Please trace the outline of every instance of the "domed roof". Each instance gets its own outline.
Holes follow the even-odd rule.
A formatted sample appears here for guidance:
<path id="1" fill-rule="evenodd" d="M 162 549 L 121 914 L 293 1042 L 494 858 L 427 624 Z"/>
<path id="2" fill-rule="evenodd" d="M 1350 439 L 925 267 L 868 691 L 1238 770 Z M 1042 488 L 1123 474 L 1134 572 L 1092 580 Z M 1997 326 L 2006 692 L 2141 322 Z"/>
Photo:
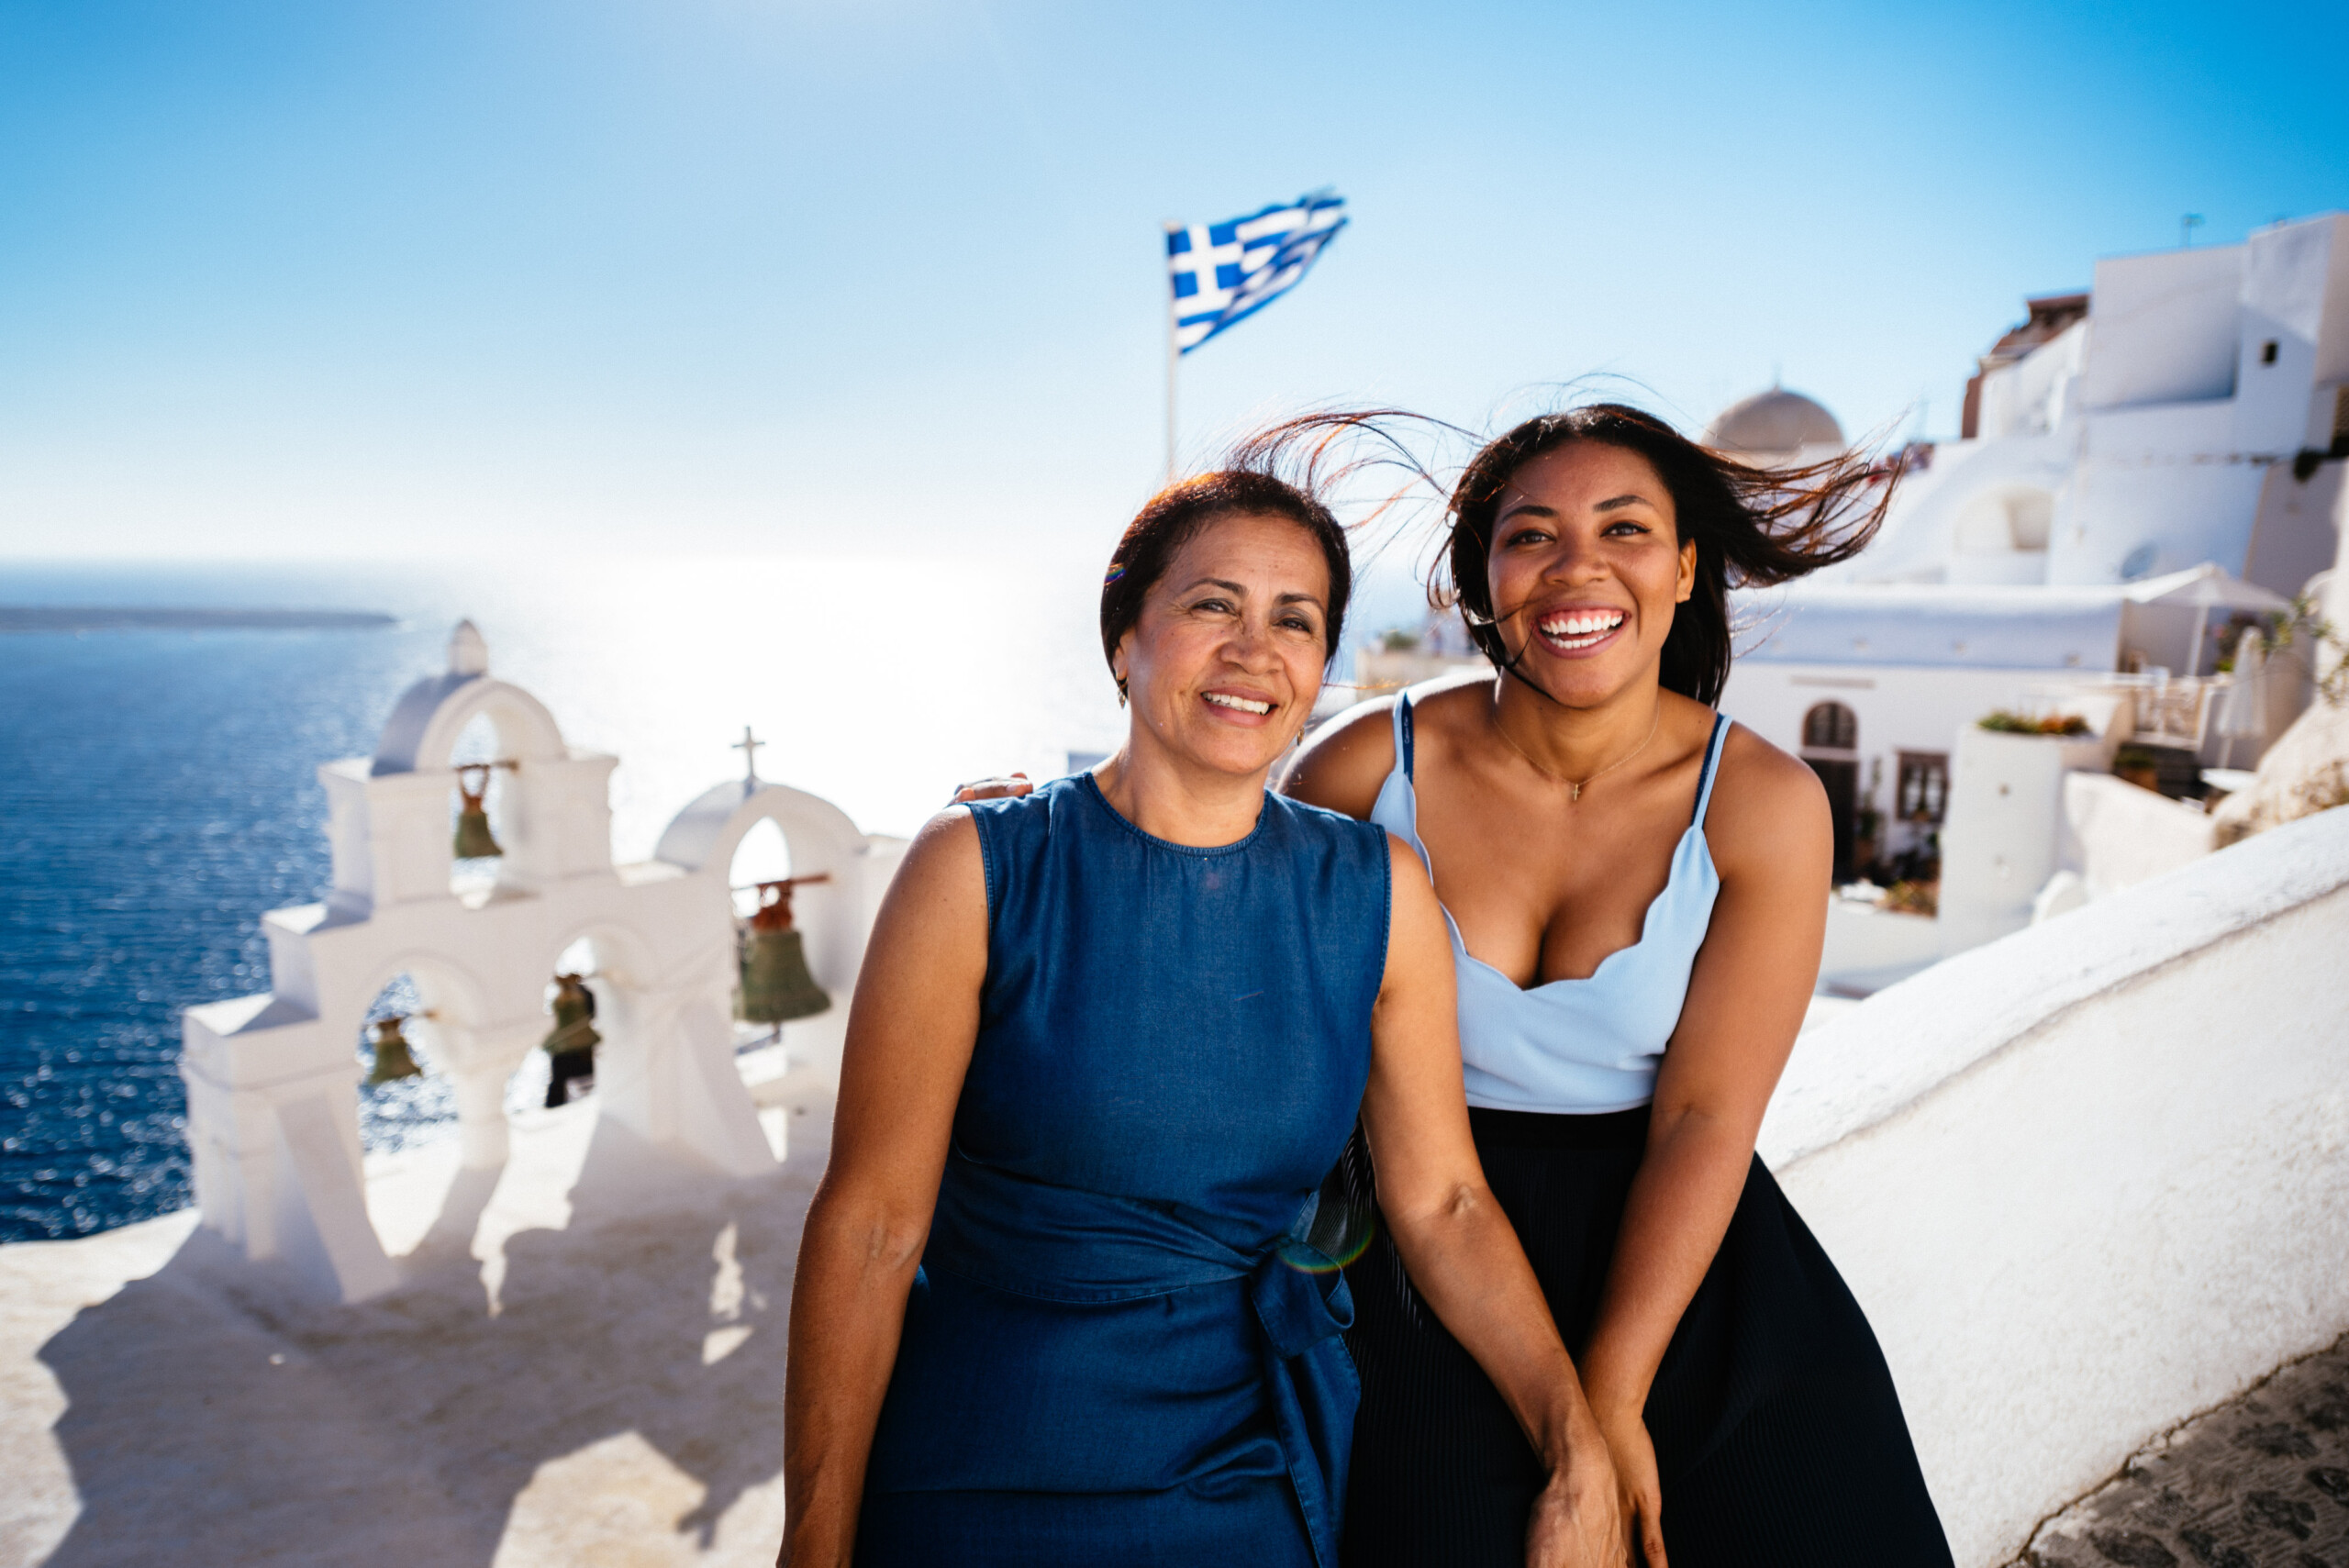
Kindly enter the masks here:
<path id="1" fill-rule="evenodd" d="M 1742 400 L 1720 414 L 1703 435 L 1703 444 L 1725 451 L 1753 455 L 1787 455 L 1806 447 L 1845 444 L 1841 426 L 1823 406 L 1808 396 L 1776 387 Z"/>

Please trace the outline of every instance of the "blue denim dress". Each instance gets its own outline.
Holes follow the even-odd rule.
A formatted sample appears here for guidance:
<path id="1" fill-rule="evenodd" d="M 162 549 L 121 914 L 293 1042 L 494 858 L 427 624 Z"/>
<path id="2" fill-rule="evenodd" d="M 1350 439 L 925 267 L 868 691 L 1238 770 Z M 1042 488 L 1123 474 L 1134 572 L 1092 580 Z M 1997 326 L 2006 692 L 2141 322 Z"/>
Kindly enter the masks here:
<path id="1" fill-rule="evenodd" d="M 1252 833 L 1226 847 L 1183 847 L 1143 834 L 1112 809 L 1088 774 L 972 807 L 984 853 L 991 932 L 980 1024 L 929 1240 L 873 1450 L 856 1548 L 859 1565 L 1241 1562 L 1333 1568 L 1358 1381 L 1339 1336 L 1353 1316 L 1341 1274 L 1289 1233 L 1347 1143 L 1368 1074 L 1371 1018 L 1385 968 L 1391 871 L 1383 830 L 1269 794 Z"/>

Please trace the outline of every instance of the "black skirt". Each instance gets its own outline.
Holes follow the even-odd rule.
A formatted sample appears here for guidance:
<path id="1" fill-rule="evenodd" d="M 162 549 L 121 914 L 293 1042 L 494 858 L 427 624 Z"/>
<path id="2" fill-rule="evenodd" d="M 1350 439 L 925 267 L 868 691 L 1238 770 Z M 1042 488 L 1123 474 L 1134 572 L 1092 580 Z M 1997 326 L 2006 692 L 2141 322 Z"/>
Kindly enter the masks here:
<path id="1" fill-rule="evenodd" d="M 1758 1158 L 1717 1256 L 1682 1318 L 1658 1371 L 1644 1412 L 1660 1469 L 1661 1521 L 1673 1568 L 1945 1568 L 1953 1562 L 1879 1347 L 1854 1298 Z M 1414 1293 L 1382 1227 L 1346 1272 L 1358 1316 L 1348 1338 L 1364 1389 L 1348 1488 L 1343 1557 L 1349 1568 L 1520 1568 L 1528 1511 L 1544 1479 L 1536 1455 L 1490 1382 Z M 1593 1324 L 1631 1183 L 1645 1149 L 1647 1109 L 1591 1117 L 1470 1110 L 1487 1180 L 1520 1237 L 1569 1349 L 1580 1349 Z M 1353 1213 L 1371 1211 L 1371 1167 L 1358 1137 L 1337 1174 Z"/>

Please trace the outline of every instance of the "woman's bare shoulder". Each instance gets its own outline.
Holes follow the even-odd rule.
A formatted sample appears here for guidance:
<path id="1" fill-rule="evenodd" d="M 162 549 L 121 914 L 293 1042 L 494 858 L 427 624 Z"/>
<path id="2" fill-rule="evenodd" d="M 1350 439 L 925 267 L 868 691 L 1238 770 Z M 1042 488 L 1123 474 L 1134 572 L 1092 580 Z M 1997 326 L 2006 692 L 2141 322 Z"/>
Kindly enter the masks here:
<path id="1" fill-rule="evenodd" d="M 1706 822 L 1706 836 L 1717 866 L 1724 876 L 1746 873 L 1766 875 L 1820 873 L 1832 862 L 1832 826 L 1824 788 L 1809 764 L 1776 746 L 1743 725 L 1732 722 L 1723 743 Z"/>
<path id="2" fill-rule="evenodd" d="M 851 1051 L 862 1061 L 874 1051 L 874 1030 L 901 1043 L 923 1035 L 911 1020 L 953 1017 L 966 1005 L 974 1009 L 988 960 L 988 909 L 979 828 L 971 809 L 956 806 L 930 818 L 908 844 L 882 899 L 859 971 L 856 996 L 849 1018 Z M 931 1044 L 953 1045 L 951 1030 L 931 1040 Z M 959 1049 L 967 1051 L 970 1037 L 963 1036 Z"/>
<path id="3" fill-rule="evenodd" d="M 1388 696 L 1358 704 L 1328 721 L 1306 742 L 1286 770 L 1278 787 L 1286 795 L 1360 819 L 1366 819 L 1395 762 L 1392 719 L 1396 699 Z"/>
<path id="4" fill-rule="evenodd" d="M 985 859 L 974 815 L 967 806 L 954 805 L 930 817 L 918 831 L 907 849 L 891 883 L 890 895 L 925 900 L 943 900 L 955 905 L 965 905 L 975 891 L 982 917 L 985 909 Z"/>
<path id="5" fill-rule="evenodd" d="M 1488 726 L 1493 699 L 1493 683 L 1489 673 L 1422 691 L 1413 701 L 1414 725 L 1435 733 L 1457 735 L 1471 730 L 1481 732 Z"/>

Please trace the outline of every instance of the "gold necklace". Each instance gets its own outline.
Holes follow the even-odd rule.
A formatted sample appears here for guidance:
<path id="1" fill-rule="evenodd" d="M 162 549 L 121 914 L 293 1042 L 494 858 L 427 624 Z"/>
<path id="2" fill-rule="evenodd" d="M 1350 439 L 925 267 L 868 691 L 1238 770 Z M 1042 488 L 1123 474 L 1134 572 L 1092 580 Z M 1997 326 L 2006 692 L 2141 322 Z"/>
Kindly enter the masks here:
<path id="1" fill-rule="evenodd" d="M 1639 745 L 1622 758 L 1577 782 L 1562 777 L 1544 767 L 1529 754 L 1513 740 L 1501 723 L 1497 710 L 1492 712 L 1491 724 L 1506 743 L 1538 773 L 1568 788 L 1570 803 L 1577 802 L 1582 792 L 1590 783 L 1623 766 L 1642 753 L 1653 740 L 1660 726 L 1662 703 L 1658 700 L 1649 733 Z"/>

